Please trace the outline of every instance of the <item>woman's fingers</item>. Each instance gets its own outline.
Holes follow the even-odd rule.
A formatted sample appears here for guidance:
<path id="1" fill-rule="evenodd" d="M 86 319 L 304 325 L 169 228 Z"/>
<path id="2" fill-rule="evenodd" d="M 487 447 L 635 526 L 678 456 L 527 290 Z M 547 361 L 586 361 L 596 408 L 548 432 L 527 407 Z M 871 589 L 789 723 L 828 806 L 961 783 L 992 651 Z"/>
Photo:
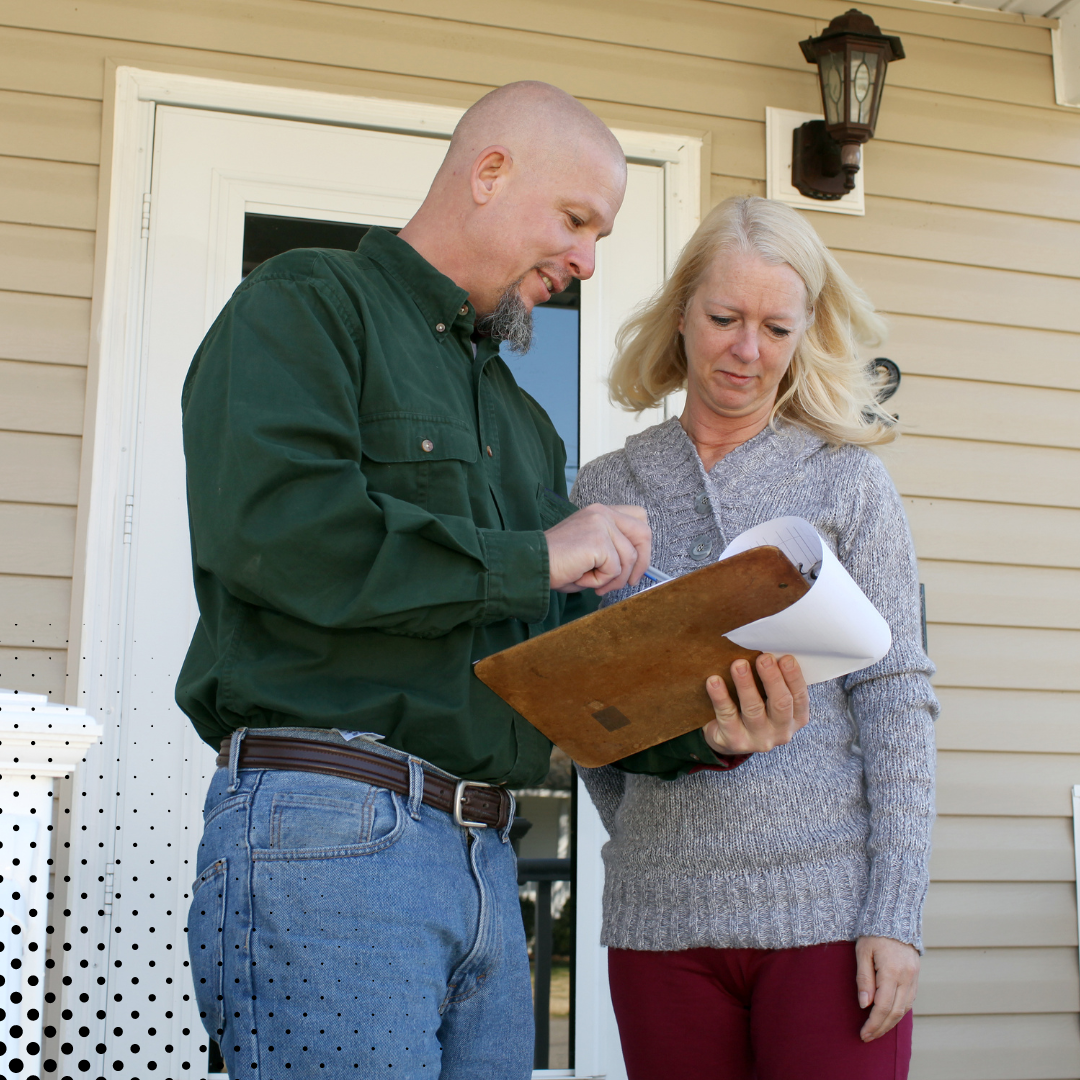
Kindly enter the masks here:
<path id="1" fill-rule="evenodd" d="M 857 962 L 856 983 L 859 1007 L 864 1010 L 874 1003 L 876 987 L 876 976 L 873 949 L 866 938 L 860 938 L 856 944 L 856 958 Z"/>
<path id="2" fill-rule="evenodd" d="M 806 722 L 805 716 L 797 720 L 796 696 L 793 692 L 792 681 L 806 691 L 797 663 L 790 657 L 783 657 L 780 662 L 768 654 L 760 654 L 756 666 L 766 692 L 764 700 L 758 689 L 749 663 L 743 659 L 736 660 L 730 669 L 739 703 L 733 701 L 723 681 L 715 676 L 707 680 L 706 687 L 712 701 L 716 718 L 702 730 L 710 746 L 719 753 L 730 754 L 765 752 L 790 740 L 796 730 Z M 783 668 L 790 661 L 787 673 Z"/>
<path id="3" fill-rule="evenodd" d="M 860 938 L 856 944 L 857 968 L 857 988 L 861 1007 L 866 1007 L 864 981 L 867 965 L 873 973 L 872 1010 L 860 1033 L 861 1040 L 868 1042 L 881 1037 L 900 1022 L 913 1005 L 917 989 L 920 962 L 918 952 L 910 945 L 889 938 L 869 936 Z"/>

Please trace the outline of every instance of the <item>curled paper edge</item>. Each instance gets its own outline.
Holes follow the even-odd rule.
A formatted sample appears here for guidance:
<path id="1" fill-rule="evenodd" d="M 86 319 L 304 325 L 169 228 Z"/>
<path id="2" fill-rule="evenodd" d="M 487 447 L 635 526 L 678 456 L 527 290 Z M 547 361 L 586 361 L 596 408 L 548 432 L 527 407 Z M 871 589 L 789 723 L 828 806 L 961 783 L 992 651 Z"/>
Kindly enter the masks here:
<path id="1" fill-rule="evenodd" d="M 780 655 L 790 652 L 798 661 L 808 684 L 828 681 L 869 666 L 886 655 L 892 643 L 891 631 L 887 623 L 850 576 L 812 525 L 801 518 L 785 517 L 768 522 L 737 537 L 721 555 L 721 559 L 751 548 L 777 542 L 768 535 L 785 530 L 797 532 L 804 545 L 816 545 L 820 565 L 809 592 L 786 610 L 735 629 L 724 636 L 739 646 Z"/>

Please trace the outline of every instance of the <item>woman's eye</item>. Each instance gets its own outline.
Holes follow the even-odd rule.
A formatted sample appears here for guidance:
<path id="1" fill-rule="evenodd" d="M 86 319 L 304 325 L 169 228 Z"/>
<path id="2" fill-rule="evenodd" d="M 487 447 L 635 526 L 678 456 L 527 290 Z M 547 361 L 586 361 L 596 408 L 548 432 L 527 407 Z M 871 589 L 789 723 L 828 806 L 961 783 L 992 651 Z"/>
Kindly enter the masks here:
<path id="1" fill-rule="evenodd" d="M 786 338 L 793 332 L 788 328 L 775 326 L 770 328 L 770 330 L 777 338 Z"/>
<path id="2" fill-rule="evenodd" d="M 711 315 L 710 318 L 715 325 L 726 328 L 731 325 L 735 320 L 731 317 L 722 316 L 716 315 Z"/>

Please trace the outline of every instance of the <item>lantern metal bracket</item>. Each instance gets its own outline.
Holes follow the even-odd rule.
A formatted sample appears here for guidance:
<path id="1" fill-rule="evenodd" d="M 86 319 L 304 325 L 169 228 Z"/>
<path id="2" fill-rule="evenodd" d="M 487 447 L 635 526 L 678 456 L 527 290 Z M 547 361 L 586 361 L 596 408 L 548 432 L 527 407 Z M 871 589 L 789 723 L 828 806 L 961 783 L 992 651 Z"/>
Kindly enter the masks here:
<path id="1" fill-rule="evenodd" d="M 792 185 L 805 197 L 828 201 L 837 200 L 854 190 L 858 163 L 854 168 L 844 167 L 841 145 L 829 134 L 824 120 L 814 120 L 801 125 L 793 132 L 792 165 Z"/>

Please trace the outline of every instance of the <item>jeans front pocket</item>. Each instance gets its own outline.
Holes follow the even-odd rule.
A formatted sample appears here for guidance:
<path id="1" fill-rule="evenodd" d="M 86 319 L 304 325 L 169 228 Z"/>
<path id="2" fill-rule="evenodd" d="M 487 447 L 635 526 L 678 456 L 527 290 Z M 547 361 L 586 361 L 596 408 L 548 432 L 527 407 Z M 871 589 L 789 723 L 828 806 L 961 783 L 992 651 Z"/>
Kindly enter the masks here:
<path id="1" fill-rule="evenodd" d="M 323 858 L 370 854 L 390 846 L 400 837 L 407 817 L 402 811 L 400 797 L 385 789 L 357 783 L 357 799 L 349 800 L 296 792 L 278 793 L 273 796 L 270 827 L 271 849 L 257 851 L 255 858 Z"/>
<path id="2" fill-rule="evenodd" d="M 211 1038 L 219 1039 L 224 1027 L 223 980 L 223 948 L 227 871 L 226 859 L 219 859 L 204 870 L 192 885 L 192 899 L 188 915 L 188 948 L 196 999 L 203 1024 Z"/>

